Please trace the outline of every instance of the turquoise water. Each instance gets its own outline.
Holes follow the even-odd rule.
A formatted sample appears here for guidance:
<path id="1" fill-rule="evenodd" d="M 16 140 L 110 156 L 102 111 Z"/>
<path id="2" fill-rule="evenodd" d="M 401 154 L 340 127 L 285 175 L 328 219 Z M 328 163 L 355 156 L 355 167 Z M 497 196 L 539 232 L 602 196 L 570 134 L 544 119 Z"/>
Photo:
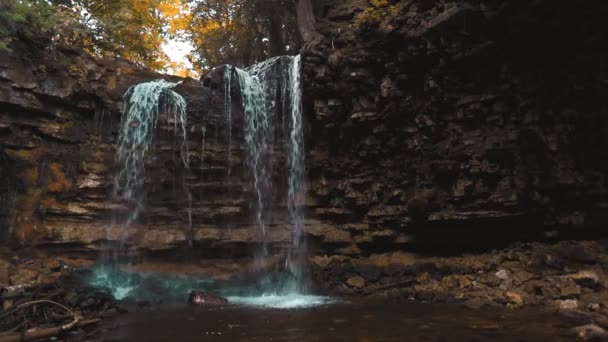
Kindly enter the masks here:
<path id="1" fill-rule="evenodd" d="M 185 301 L 192 290 L 203 290 L 207 288 L 212 284 L 212 280 L 199 278 L 185 277 L 168 277 L 152 274 L 134 274 L 121 271 L 116 265 L 99 265 L 93 269 L 88 281 L 90 285 L 105 292 L 110 293 L 115 299 L 122 300 L 128 298 L 140 301 L 179 300 Z"/>
<path id="2" fill-rule="evenodd" d="M 98 289 L 111 294 L 115 299 L 122 300 L 129 299 L 137 301 L 148 301 L 152 302 L 165 301 L 185 302 L 191 290 L 206 291 L 224 296 L 233 304 L 251 307 L 279 309 L 291 309 L 308 308 L 333 303 L 335 299 L 325 296 L 320 296 L 299 292 L 299 286 L 290 286 L 291 281 L 287 280 L 281 290 L 274 292 L 267 292 L 262 289 L 268 287 L 262 283 L 247 288 L 241 285 L 224 285 L 220 288 L 210 279 L 187 277 L 173 277 L 150 274 L 137 274 L 121 271 L 118 266 L 110 265 L 99 265 L 93 269 L 89 278 L 89 284 Z"/>

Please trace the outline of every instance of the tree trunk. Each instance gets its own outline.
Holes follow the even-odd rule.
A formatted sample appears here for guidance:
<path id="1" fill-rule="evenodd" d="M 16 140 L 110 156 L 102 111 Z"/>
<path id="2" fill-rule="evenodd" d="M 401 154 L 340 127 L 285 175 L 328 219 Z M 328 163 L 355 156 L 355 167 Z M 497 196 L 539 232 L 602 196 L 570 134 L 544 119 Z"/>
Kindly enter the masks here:
<path id="1" fill-rule="evenodd" d="M 314 15 L 312 0 L 296 0 L 296 11 L 298 28 L 304 45 L 303 50 L 314 50 L 316 45 L 320 44 L 324 40 L 324 36 L 317 31 L 316 22 Z"/>
<path id="2" fill-rule="evenodd" d="M 271 8 L 271 12 L 269 20 L 269 28 L 270 50 L 270 57 L 278 56 L 285 54 L 285 44 L 283 39 L 281 18 L 277 9 L 273 10 Z"/>

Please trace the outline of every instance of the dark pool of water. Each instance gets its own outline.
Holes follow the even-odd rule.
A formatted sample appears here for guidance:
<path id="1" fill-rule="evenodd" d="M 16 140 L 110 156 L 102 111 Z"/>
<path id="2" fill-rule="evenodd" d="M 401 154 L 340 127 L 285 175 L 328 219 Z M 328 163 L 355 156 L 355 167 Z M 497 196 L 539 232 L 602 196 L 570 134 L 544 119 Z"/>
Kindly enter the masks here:
<path id="1" fill-rule="evenodd" d="M 539 310 L 471 309 L 456 305 L 443 305 L 381 299 L 342 302 L 306 309 L 291 310 L 271 309 L 259 309 L 240 306 L 232 306 L 209 308 L 194 308 L 183 306 L 168 306 L 137 310 L 103 323 L 98 341 L 572 341 L 574 336 L 569 332 L 571 326 L 554 313 Z"/>

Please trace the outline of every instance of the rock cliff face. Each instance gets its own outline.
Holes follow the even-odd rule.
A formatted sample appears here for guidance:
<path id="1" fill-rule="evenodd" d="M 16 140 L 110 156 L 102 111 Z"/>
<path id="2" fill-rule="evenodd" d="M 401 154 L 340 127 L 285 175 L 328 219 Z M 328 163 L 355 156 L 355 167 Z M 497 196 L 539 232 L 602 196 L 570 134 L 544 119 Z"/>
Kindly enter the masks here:
<path id="1" fill-rule="evenodd" d="M 22 244 L 35 245 L 64 243 L 82 246 L 114 236 L 119 233 L 112 225 L 126 208 L 112 201 L 114 143 L 122 109 L 122 95 L 130 85 L 162 77 L 157 74 L 140 68 L 123 60 L 113 58 L 95 59 L 79 51 L 62 48 L 50 48 L 42 52 L 24 45 L 15 45 L 13 53 L 3 52 L 0 58 L 0 122 L 2 138 L 1 156 L 2 190 L 2 226 L 4 237 Z M 203 105 L 195 105 L 202 87 L 194 80 L 185 80 L 179 89 L 187 95 L 193 111 L 193 118 L 202 116 Z M 170 157 L 171 152 L 158 154 L 159 162 L 154 161 L 151 176 L 162 177 L 162 161 Z M 160 134 L 159 147 L 167 146 L 165 136 Z M 161 128 L 161 132 L 170 129 L 166 125 Z M 161 186 L 167 180 L 160 178 Z"/>
<path id="2" fill-rule="evenodd" d="M 232 144 L 228 145 L 224 85 L 210 77 L 205 82 L 166 76 L 144 70 L 123 60 L 111 58 L 96 59 L 78 51 L 57 47 L 39 51 L 25 45 L 14 47 L 14 52 L 3 54 L 0 60 L 2 147 L 2 217 L 3 238 L 19 245 L 60 248 L 64 251 L 88 252 L 97 251 L 106 243 L 123 243 L 128 249 L 148 251 L 187 250 L 186 246 L 206 255 L 239 256 L 251 255 L 255 246 L 261 243 L 254 227 L 253 194 L 250 171 L 245 166 L 246 150 L 243 132 L 244 124 L 236 88 L 232 89 L 235 112 L 232 124 Z M 173 123 L 161 118 L 146 165 L 146 204 L 141 219 L 130 225 L 122 224 L 131 208 L 113 197 L 115 165 L 114 157 L 123 101 L 122 97 L 129 86 L 159 78 L 180 83 L 175 90 L 186 98 L 188 109 L 188 167 L 181 166 L 180 149 L 175 139 Z M 273 174 L 274 196 L 268 224 L 270 248 L 280 248 L 292 240 L 284 189 L 287 185 L 284 169 L 286 163 L 281 124 L 277 124 Z M 345 238 L 338 229 L 313 217 L 305 223 L 307 232 L 323 246 Z M 308 198 L 307 205 L 314 205 L 314 198 Z"/>
<path id="3" fill-rule="evenodd" d="M 305 80 L 307 165 L 308 189 L 305 228 L 313 254 L 357 255 L 400 250 L 429 251 L 436 253 L 493 248 L 502 243 L 545 235 L 593 233 L 608 222 L 608 149 L 608 123 L 607 108 L 608 84 L 607 55 L 608 31 L 601 18 L 604 3 L 574 8 L 552 1 L 536 1 L 529 4 L 489 1 L 322 1 L 316 2 L 320 31 L 327 39 L 314 53 L 305 54 Z M 191 244 L 204 253 L 229 255 L 248 254 L 259 241 L 252 227 L 250 176 L 245 168 L 242 115 L 234 117 L 232 146 L 228 148 L 223 87 L 212 80 L 204 84 L 187 78 L 176 90 L 188 100 L 190 166 L 180 167 L 169 121 L 161 124 L 146 172 L 147 207 L 140 223 L 126 228 L 118 222 L 128 208 L 112 201 L 114 148 L 124 92 L 130 85 L 162 77 L 174 81 L 179 80 L 146 71 L 118 58 L 95 59 L 70 49 L 36 52 L 18 46 L 14 52 L 0 55 L 0 190 L 4 238 L 21 244 L 71 247 L 75 250 L 95 250 L 105 241 L 125 237 L 128 246 L 148 250 L 171 250 Z M 284 199 L 276 190 L 269 236 L 274 248 L 291 240 Z M 286 183 L 277 167 L 275 178 L 278 190 Z M 279 147 L 275 153 L 278 162 L 285 158 Z"/>
<path id="4" fill-rule="evenodd" d="M 608 94 L 607 54 L 603 48 L 608 41 L 608 32 L 601 19 L 608 8 L 603 2 L 573 8 L 564 2 L 536 1 L 525 4 L 513 1 L 317 1 L 320 31 L 327 41 L 306 57 L 305 67 L 307 108 L 311 125 L 308 143 L 312 153 L 308 163 L 312 194 L 324 205 L 313 212 L 324 215 L 354 240 L 351 250 L 382 248 L 405 241 L 420 248 L 433 247 L 435 251 L 448 251 L 457 244 L 491 248 L 497 243 L 530 238 L 545 230 L 554 234 L 581 234 L 603 226 L 608 220 L 608 153 L 606 149 L 608 126 L 605 98 Z"/>

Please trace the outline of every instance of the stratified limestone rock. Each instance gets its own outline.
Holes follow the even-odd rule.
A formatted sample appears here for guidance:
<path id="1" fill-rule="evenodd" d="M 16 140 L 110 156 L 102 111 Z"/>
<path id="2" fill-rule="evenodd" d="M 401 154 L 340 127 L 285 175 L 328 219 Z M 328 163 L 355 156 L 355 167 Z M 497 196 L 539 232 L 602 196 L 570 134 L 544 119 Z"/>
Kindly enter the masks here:
<path id="1" fill-rule="evenodd" d="M 319 30 L 329 41 L 320 55 L 305 55 L 303 69 L 306 138 L 307 191 L 303 204 L 306 217 L 304 228 L 312 253 L 356 256 L 405 250 L 446 254 L 472 250 L 490 250 L 523 238 L 568 235 L 606 226 L 608 150 L 597 147 L 607 145 L 605 106 L 607 77 L 601 68 L 607 58 L 602 40 L 608 36 L 601 14 L 605 3 L 572 8 L 542 0 L 530 4 L 462 1 L 396 1 L 371 7 L 369 1 L 346 1 L 318 1 Z M 245 165 L 242 114 L 234 112 L 232 146 L 228 147 L 221 72 L 212 76 L 205 88 L 203 82 L 160 75 L 117 58 L 97 59 L 72 49 L 60 48 L 41 52 L 17 45 L 12 53 L 0 54 L 0 158 L 1 222 L 16 242 L 35 245 L 62 245 L 95 250 L 106 240 L 124 239 L 127 247 L 154 250 L 196 246 L 205 251 L 229 249 L 251 252 L 261 239 L 252 228 L 252 186 Z M 115 143 L 124 93 L 129 86 L 159 78 L 183 82 L 175 89 L 187 99 L 189 116 L 189 168 L 178 166 L 171 123 L 161 120 L 146 168 L 146 208 L 133 228 L 118 225 L 134 208 L 112 200 Z M 286 246 L 293 238 L 284 198 L 274 197 L 267 229 L 272 251 Z M 594 263 L 593 257 L 564 249 L 563 254 L 550 260 L 539 254 L 533 264 L 563 270 L 568 263 Z M 508 280 L 483 271 L 505 288 L 531 281 L 522 269 L 510 270 Z M 574 281 L 583 288 L 605 286 L 588 277 Z M 278 148 L 274 156 L 281 166 L 287 157 Z"/>
<path id="2" fill-rule="evenodd" d="M 572 233 L 601 228 L 608 220 L 603 199 L 608 195 L 608 168 L 606 151 L 595 147 L 607 145 L 607 122 L 604 117 L 603 100 L 608 94 L 601 65 L 608 56 L 599 42 L 608 36 L 601 14 L 608 10 L 608 4 L 598 4 L 572 11 L 569 5 L 545 1 L 528 4 L 463 1 L 391 1 L 385 5 L 353 1 L 342 2 L 318 1 L 319 29 L 333 43 L 324 50 L 327 59 L 312 54 L 304 57 L 305 95 L 314 143 L 307 159 L 312 192 L 322 206 L 314 211 L 325 222 L 347 224 L 364 222 L 370 229 L 394 230 L 393 236 L 408 235 L 411 243 L 437 244 L 435 252 L 477 238 L 490 249 L 491 235 L 506 232 L 503 238 L 516 240 L 523 236 L 542 235 L 544 230 Z M 352 236 L 362 250 L 382 240 Z M 393 239 L 393 249 L 408 248 Z M 568 52 L 563 52 L 563 46 L 578 46 Z M 585 24 L 573 29 L 572 20 Z M 472 227 L 479 227 L 476 233 L 465 232 Z M 539 23 L 552 22 L 550 30 Z"/>

